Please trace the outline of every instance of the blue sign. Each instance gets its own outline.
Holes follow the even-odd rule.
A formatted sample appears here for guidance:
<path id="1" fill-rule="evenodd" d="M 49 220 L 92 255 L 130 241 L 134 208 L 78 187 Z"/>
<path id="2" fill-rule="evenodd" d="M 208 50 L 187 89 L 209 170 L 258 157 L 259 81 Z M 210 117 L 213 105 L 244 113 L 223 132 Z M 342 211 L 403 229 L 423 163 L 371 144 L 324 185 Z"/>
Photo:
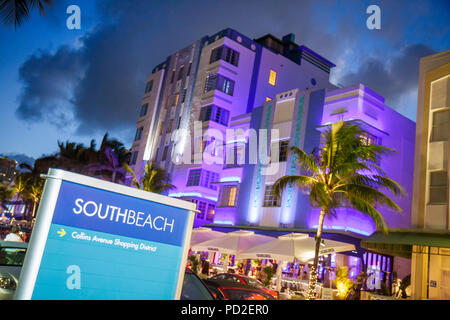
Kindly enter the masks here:
<path id="1" fill-rule="evenodd" d="M 156 202 L 130 195 L 111 191 L 62 179 L 60 185 L 41 259 L 35 278 L 30 299 L 175 299 L 180 292 L 186 256 L 186 238 L 192 227 L 191 210 L 170 204 L 171 198 L 158 196 L 167 199 L 167 203 Z M 27 266 L 27 260 L 35 260 L 27 255 L 23 272 L 31 272 L 32 266 Z M 18 299 L 28 296 L 22 292 L 19 281 Z"/>

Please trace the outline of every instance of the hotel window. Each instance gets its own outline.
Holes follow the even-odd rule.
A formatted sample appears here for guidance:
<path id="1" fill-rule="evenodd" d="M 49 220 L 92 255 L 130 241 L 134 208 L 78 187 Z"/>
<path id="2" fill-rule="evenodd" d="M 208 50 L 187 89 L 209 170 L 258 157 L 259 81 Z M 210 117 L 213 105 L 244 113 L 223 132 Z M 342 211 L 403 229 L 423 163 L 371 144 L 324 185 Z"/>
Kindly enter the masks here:
<path id="1" fill-rule="evenodd" d="M 172 73 L 171 79 L 170 83 L 173 83 L 175 76 L 175 70 L 173 70 Z"/>
<path id="2" fill-rule="evenodd" d="M 240 167 L 244 165 L 245 161 L 245 145 L 241 145 L 243 144 L 241 143 L 233 146 L 232 148 L 228 147 L 227 148 L 227 157 L 226 161 L 225 168 L 236 167 Z M 229 154 L 232 153 L 234 154 Z"/>
<path id="3" fill-rule="evenodd" d="M 281 205 L 281 199 L 277 197 L 273 194 L 273 185 L 266 185 L 265 188 L 264 196 L 263 207 L 280 207 Z"/>
<path id="4" fill-rule="evenodd" d="M 186 96 L 187 92 L 187 89 L 183 89 L 181 102 L 184 103 L 185 101 Z"/>
<path id="5" fill-rule="evenodd" d="M 216 74 L 208 74 L 205 84 L 205 88 L 204 91 L 205 93 L 216 89 L 221 91 L 227 94 L 232 96 L 234 91 L 234 86 L 235 82 L 232 80 L 223 76 Z"/>
<path id="6" fill-rule="evenodd" d="M 224 186 L 222 189 L 220 204 L 221 207 L 232 207 L 236 206 L 237 186 Z"/>
<path id="7" fill-rule="evenodd" d="M 210 63 L 212 63 L 218 60 L 223 60 L 235 66 L 238 66 L 239 57 L 239 53 L 236 51 L 226 46 L 221 46 L 212 50 L 210 59 Z"/>
<path id="8" fill-rule="evenodd" d="M 201 169 L 191 169 L 189 172 L 188 180 L 187 182 L 187 186 L 198 186 L 200 181 L 201 171 Z"/>
<path id="9" fill-rule="evenodd" d="M 141 127 L 137 129 L 136 132 L 134 141 L 137 141 L 141 139 L 142 138 L 143 128 L 144 127 Z"/>
<path id="10" fill-rule="evenodd" d="M 375 136 L 367 133 L 365 133 L 360 136 L 360 137 L 364 145 L 375 145 L 380 144 L 380 143 L 379 139 Z"/>
<path id="11" fill-rule="evenodd" d="M 211 204 L 208 204 L 208 207 L 206 216 L 206 220 L 211 221 L 213 221 L 215 210 L 215 205 Z"/>
<path id="12" fill-rule="evenodd" d="M 192 63 L 190 63 L 188 67 L 187 73 L 186 76 L 189 76 L 191 72 Z"/>
<path id="13" fill-rule="evenodd" d="M 219 174 L 208 170 L 196 169 L 190 169 L 188 177 L 187 186 L 202 186 L 213 190 L 217 190 L 217 188 L 214 182 L 217 182 Z"/>
<path id="14" fill-rule="evenodd" d="M 441 141 L 448 141 L 448 133 L 449 127 L 448 129 L 449 115 L 449 110 L 446 110 L 442 111 L 437 111 L 433 112 L 433 122 L 432 127 L 431 140 L 432 142 Z"/>
<path id="15" fill-rule="evenodd" d="M 181 80 L 183 75 L 184 67 L 183 65 L 179 70 L 178 75 L 177 81 Z"/>
<path id="16" fill-rule="evenodd" d="M 146 83 L 145 92 L 146 93 L 150 92 L 152 89 L 153 84 L 153 80 L 150 81 Z"/>
<path id="17" fill-rule="evenodd" d="M 142 105 L 141 108 L 140 112 L 139 117 L 142 117 L 146 115 L 148 110 L 148 104 L 144 104 L 146 105 Z"/>
<path id="18" fill-rule="evenodd" d="M 173 123 L 174 121 L 175 120 L 171 119 L 170 118 L 169 123 L 167 130 L 167 134 L 168 133 L 172 132 L 173 127 Z"/>
<path id="19" fill-rule="evenodd" d="M 176 106 L 178 103 L 179 97 L 179 93 L 177 93 L 174 95 L 173 106 Z"/>
<path id="20" fill-rule="evenodd" d="M 225 126 L 228 126 L 229 115 L 229 111 L 220 107 L 214 105 L 210 105 L 208 106 L 202 107 L 200 114 L 200 121 L 205 122 L 210 120 L 216 122 Z"/>
<path id="21" fill-rule="evenodd" d="M 279 162 L 283 162 L 287 161 L 288 152 L 289 146 L 289 141 L 280 141 L 279 148 L 280 148 L 279 153 Z"/>
<path id="22" fill-rule="evenodd" d="M 277 72 L 271 69 L 269 75 L 269 81 L 268 81 L 270 85 L 275 86 L 276 84 Z"/>
<path id="23" fill-rule="evenodd" d="M 165 161 L 167 157 L 168 150 L 168 146 L 165 146 L 163 152 L 162 158 L 161 161 Z"/>
<path id="24" fill-rule="evenodd" d="M 197 213 L 197 218 L 202 219 L 204 219 L 206 211 L 207 205 L 207 203 L 203 201 L 198 201 L 197 204 L 197 210 L 201 211 Z"/>
<path id="25" fill-rule="evenodd" d="M 132 154 L 129 164 L 130 165 L 135 165 L 137 161 L 138 151 L 134 151 Z"/>
<path id="26" fill-rule="evenodd" d="M 430 177 L 429 200 L 429 204 L 447 204 L 448 200 L 448 176 L 447 171 L 435 171 L 430 173 Z"/>

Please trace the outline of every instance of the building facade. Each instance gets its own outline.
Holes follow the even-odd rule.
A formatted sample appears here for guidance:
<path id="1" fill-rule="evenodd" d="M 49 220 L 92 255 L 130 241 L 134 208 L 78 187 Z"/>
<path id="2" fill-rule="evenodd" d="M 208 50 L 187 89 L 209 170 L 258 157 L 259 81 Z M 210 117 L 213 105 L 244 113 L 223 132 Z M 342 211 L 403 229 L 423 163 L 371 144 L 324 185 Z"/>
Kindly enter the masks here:
<path id="1" fill-rule="evenodd" d="M 235 129 L 240 128 L 245 132 L 252 130 L 257 134 L 260 129 L 269 129 L 267 149 L 277 144 L 279 152 L 273 157 L 271 165 L 265 165 L 260 161 L 254 163 L 248 158 L 252 154 L 249 134 L 244 135 L 246 162 L 239 166 L 226 165 L 220 174 L 219 196 L 214 223 L 237 225 L 252 225 L 268 227 L 282 227 L 306 229 L 315 229 L 318 223 L 319 209 L 311 207 L 307 196 L 294 187 L 286 189 L 281 199 L 275 199 L 272 193 L 272 186 L 277 179 L 283 176 L 298 173 L 295 159 L 288 149 L 295 145 L 310 153 L 320 145 L 321 131 L 333 122 L 355 120 L 368 132 L 368 136 L 364 138 L 367 143 L 383 145 L 398 151 L 382 158 L 379 164 L 389 177 L 401 184 L 406 191 L 407 197 L 395 197 L 391 195 L 404 212 L 400 213 L 384 207 L 379 209 L 385 218 L 389 228 L 408 228 L 410 223 L 413 165 L 411 155 L 414 149 L 414 122 L 401 115 L 384 104 L 385 99 L 366 86 L 361 84 L 336 90 L 314 89 L 305 90 L 295 89 L 277 94 L 273 100 L 264 103 L 262 107 L 255 108 L 250 115 L 245 115 L 232 118 L 231 126 Z M 339 208 L 336 218 L 325 218 L 324 229 L 346 231 L 366 236 L 375 232 L 375 226 L 371 219 L 355 210 L 348 208 Z"/>
<path id="2" fill-rule="evenodd" d="M 13 183 L 18 172 L 16 168 L 17 164 L 17 161 L 13 160 L 8 159 L 10 158 L 4 157 L 0 157 L 0 183 L 6 184 L 10 184 Z"/>
<path id="3" fill-rule="evenodd" d="M 274 98 L 278 93 L 297 88 L 304 90 L 312 88 L 335 88 L 329 81 L 330 69 L 335 65 L 308 48 L 296 44 L 293 34 L 287 35 L 281 40 L 269 34 L 261 38 L 252 40 L 232 29 L 225 29 L 212 36 L 206 36 L 167 58 L 166 61 L 156 67 L 148 78 L 136 128 L 135 138 L 132 147 L 132 155 L 130 164 L 138 177 L 142 176 L 145 164 L 150 161 L 165 169 L 171 177 L 171 183 L 177 187 L 168 195 L 195 202 L 199 211 L 194 226 L 213 222 L 219 195 L 218 181 L 223 169 L 225 156 L 221 151 L 226 147 L 226 134 L 231 125 L 230 120 L 251 113 L 253 109 Z"/>
<path id="4" fill-rule="evenodd" d="M 450 299 L 450 222 L 449 199 L 449 151 L 448 146 L 450 111 L 450 50 L 421 58 L 419 72 L 417 117 L 413 198 L 411 224 L 411 228 L 447 235 L 447 244 L 413 245 L 412 252 L 412 268 L 411 277 L 412 295 L 414 299 Z"/>

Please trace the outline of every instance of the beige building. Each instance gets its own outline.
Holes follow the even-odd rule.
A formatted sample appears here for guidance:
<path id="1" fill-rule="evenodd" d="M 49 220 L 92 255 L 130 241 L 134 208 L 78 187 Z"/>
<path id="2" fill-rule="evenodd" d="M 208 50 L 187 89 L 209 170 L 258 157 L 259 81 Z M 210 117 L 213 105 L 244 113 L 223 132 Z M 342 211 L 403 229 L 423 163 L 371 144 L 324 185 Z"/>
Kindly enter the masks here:
<path id="1" fill-rule="evenodd" d="M 420 230 L 439 237 L 440 241 L 430 242 L 425 245 L 412 245 L 411 292 L 413 299 L 450 299 L 450 225 L 449 196 L 449 151 L 448 146 L 450 111 L 450 50 L 421 58 L 420 63 L 418 90 L 418 108 L 416 128 L 416 140 L 414 174 L 414 184 L 411 223 L 413 229 Z"/>

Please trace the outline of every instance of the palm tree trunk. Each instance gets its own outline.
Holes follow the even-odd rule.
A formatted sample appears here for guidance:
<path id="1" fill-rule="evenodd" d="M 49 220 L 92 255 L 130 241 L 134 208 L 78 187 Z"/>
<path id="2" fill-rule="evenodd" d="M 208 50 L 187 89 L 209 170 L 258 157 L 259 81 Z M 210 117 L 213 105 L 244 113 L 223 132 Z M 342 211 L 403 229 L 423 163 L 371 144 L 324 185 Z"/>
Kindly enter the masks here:
<path id="1" fill-rule="evenodd" d="M 32 220 L 35 216 L 37 202 L 35 201 L 33 201 L 33 206 L 31 219 L 29 220 Z"/>
<path id="2" fill-rule="evenodd" d="M 323 225 L 325 215 L 325 211 L 322 207 L 319 218 L 318 230 L 317 228 L 316 238 L 315 253 L 313 265 L 310 271 L 309 285 L 307 295 L 307 299 L 310 300 L 315 299 L 315 287 L 317 282 L 317 278 L 318 274 L 317 274 L 319 255 L 320 248 L 322 235 Z"/>

